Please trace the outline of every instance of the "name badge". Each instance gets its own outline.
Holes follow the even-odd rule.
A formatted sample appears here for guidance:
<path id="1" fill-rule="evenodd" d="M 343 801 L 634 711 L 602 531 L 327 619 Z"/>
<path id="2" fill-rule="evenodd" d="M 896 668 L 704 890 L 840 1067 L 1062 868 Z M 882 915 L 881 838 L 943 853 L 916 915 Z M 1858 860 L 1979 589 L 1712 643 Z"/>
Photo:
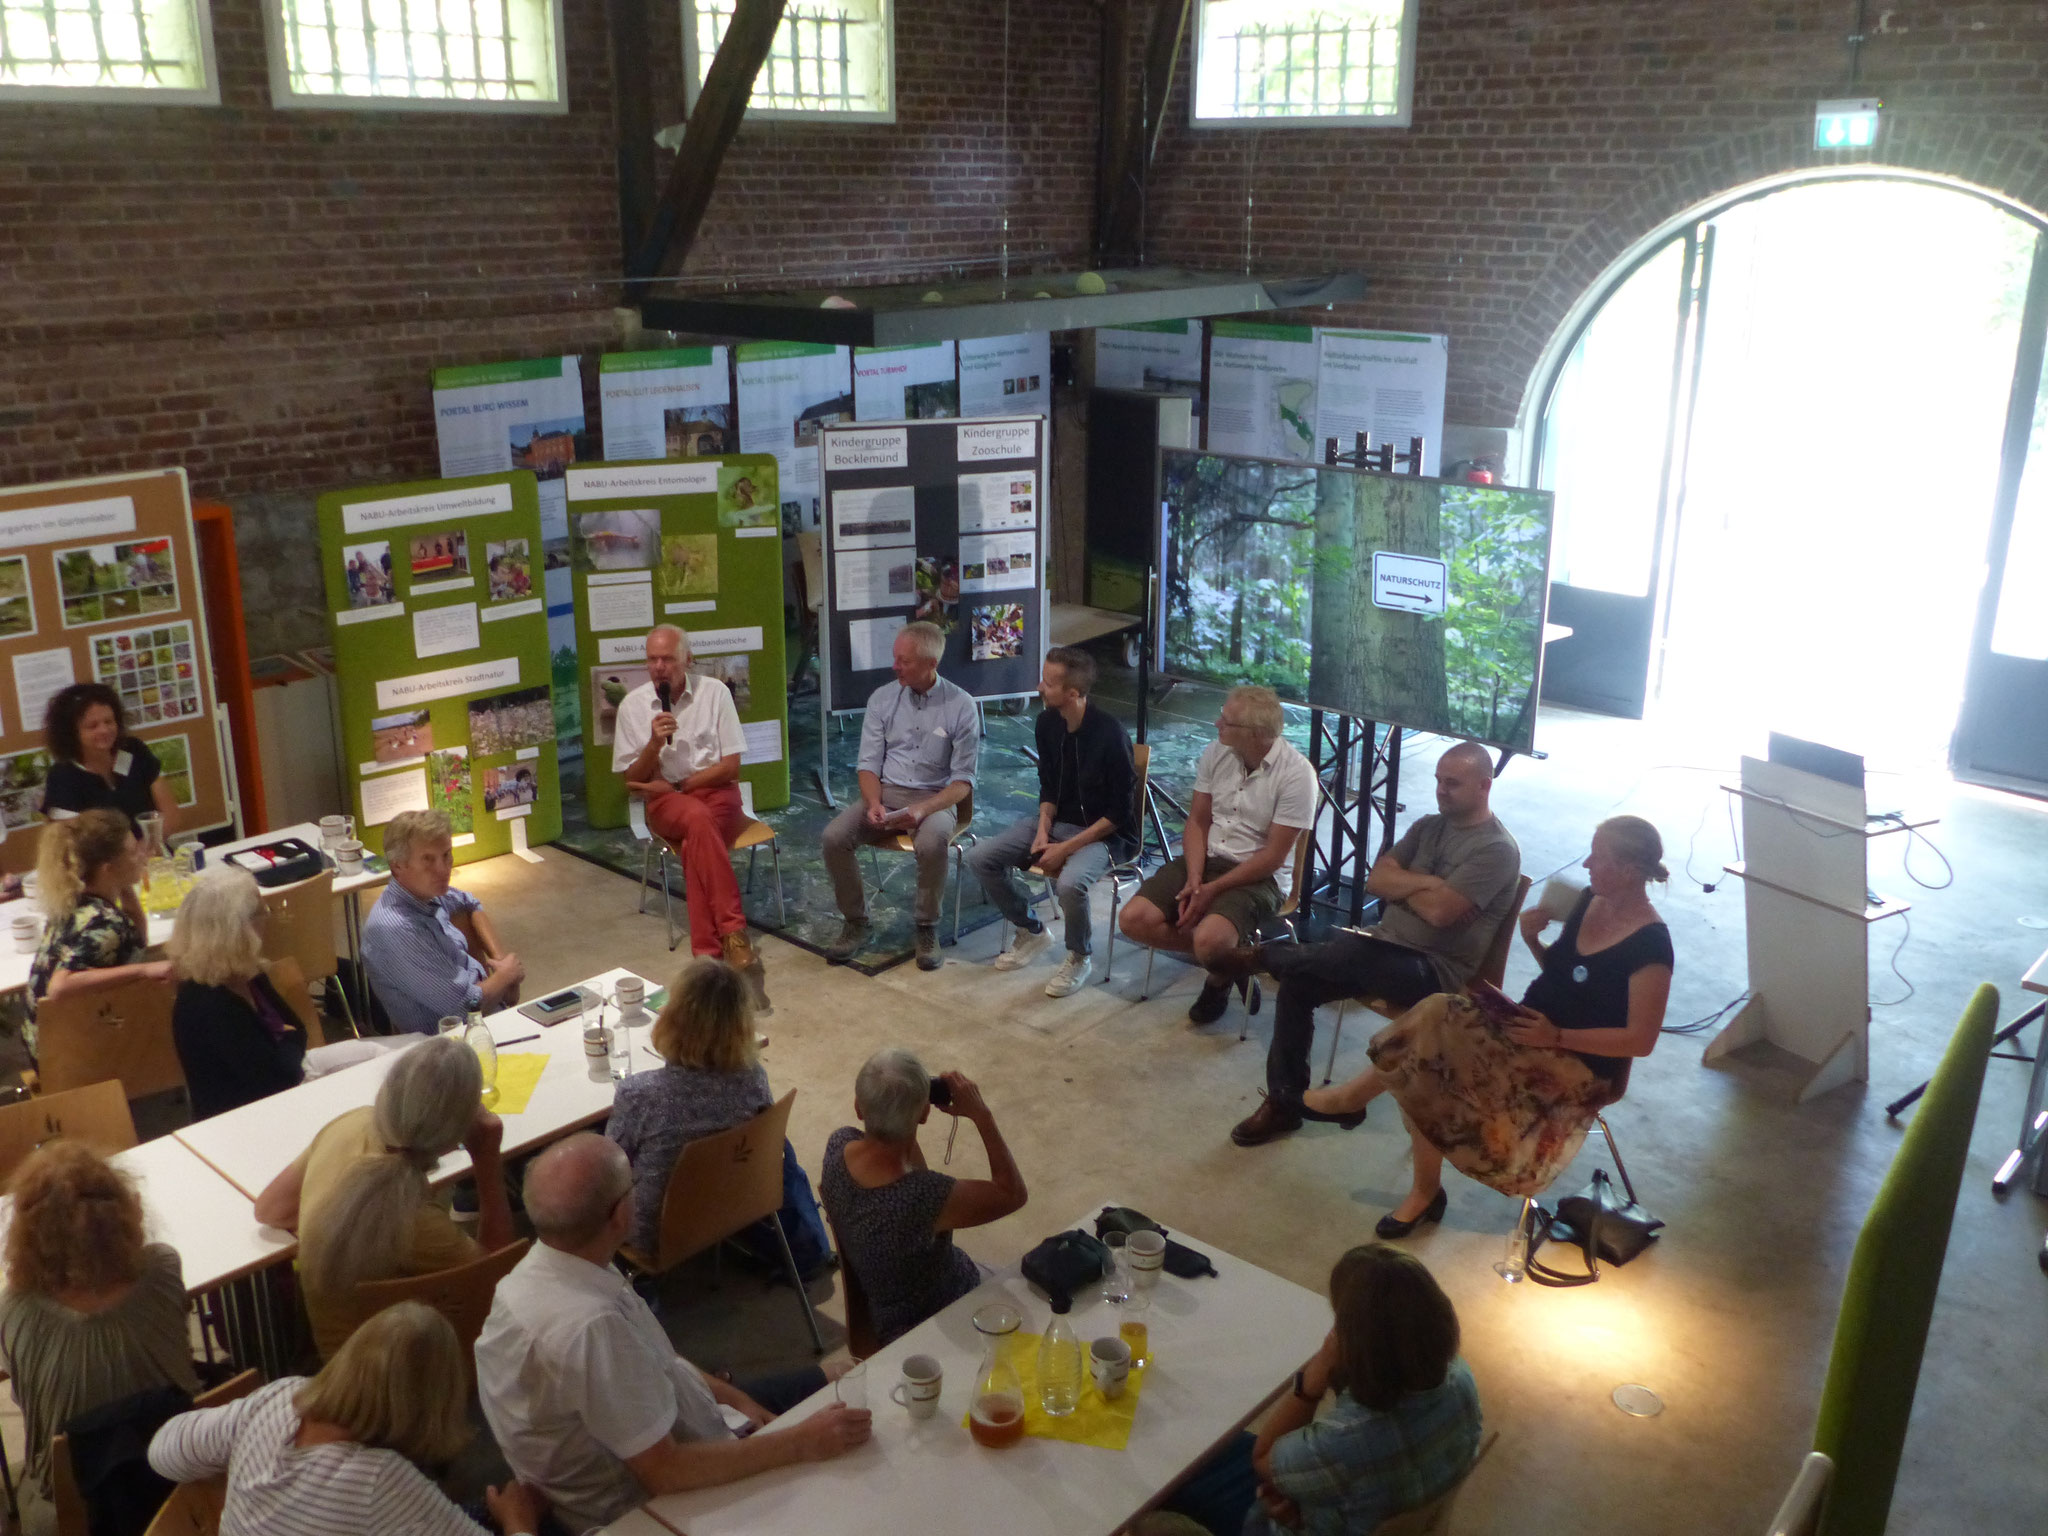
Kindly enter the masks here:
<path id="1" fill-rule="evenodd" d="M 117 753 L 113 760 L 113 771 L 116 777 L 126 777 L 133 764 L 133 755 L 128 751 L 124 750 Z"/>

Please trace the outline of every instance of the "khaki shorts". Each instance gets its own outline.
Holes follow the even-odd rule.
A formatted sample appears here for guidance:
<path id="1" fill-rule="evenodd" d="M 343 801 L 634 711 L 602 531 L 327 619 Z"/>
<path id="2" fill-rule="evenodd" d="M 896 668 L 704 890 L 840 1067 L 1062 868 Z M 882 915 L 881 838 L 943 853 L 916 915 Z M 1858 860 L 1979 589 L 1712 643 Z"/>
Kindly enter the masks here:
<path id="1" fill-rule="evenodd" d="M 1271 877 L 1223 891 L 1213 902 L 1209 913 L 1228 919 L 1236 929 L 1241 940 L 1254 938 L 1261 927 L 1277 913 L 1282 900 L 1275 880 Z M 1177 898 L 1186 882 L 1186 859 L 1176 856 L 1146 879 L 1136 894 L 1152 903 L 1172 921 Z M 1237 866 L 1237 861 L 1210 855 L 1206 858 L 1203 881 L 1213 881 Z"/>

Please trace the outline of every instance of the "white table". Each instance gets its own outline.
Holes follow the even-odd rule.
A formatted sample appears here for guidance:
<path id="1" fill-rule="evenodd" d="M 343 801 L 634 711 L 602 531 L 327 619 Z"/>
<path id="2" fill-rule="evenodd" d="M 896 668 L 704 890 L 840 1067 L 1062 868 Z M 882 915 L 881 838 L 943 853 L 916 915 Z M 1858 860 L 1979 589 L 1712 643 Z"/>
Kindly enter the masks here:
<path id="1" fill-rule="evenodd" d="M 594 1532 L 592 1536 L 676 1536 L 673 1531 L 642 1510 L 634 1510 Z"/>
<path id="2" fill-rule="evenodd" d="M 251 1200 L 298 1156 L 322 1127 L 343 1112 L 373 1104 L 384 1076 L 399 1053 L 393 1052 L 181 1129 L 175 1137 Z M 487 1016 L 486 1025 L 510 1053 L 546 1053 L 550 1059 L 523 1113 L 504 1115 L 503 1154 L 520 1155 L 603 1118 L 611 1109 L 614 1086 L 608 1073 L 593 1081 L 575 1021 L 543 1027 L 512 1008 Z M 469 1155 L 459 1148 L 437 1163 L 431 1182 L 441 1186 L 469 1172 Z M 581 982 L 582 987 L 609 994 L 619 979 L 635 974 L 620 967 Z M 649 1030 L 634 1030 L 635 1072 L 654 1065 L 641 1049 Z M 650 995 L 658 984 L 647 982 Z"/>
<path id="3" fill-rule="evenodd" d="M 20 897 L 0 903 L 0 946 L 4 946 L 4 953 L 0 953 L 0 994 L 25 990 L 29 982 L 35 951 L 20 952 L 15 949 L 10 929 L 11 918 L 25 912 L 33 912 L 40 918 L 42 909 Z M 170 915 L 150 915 L 147 919 L 147 941 L 150 948 L 155 949 L 168 941 L 174 921 Z"/>
<path id="4" fill-rule="evenodd" d="M 870 1358 L 866 1375 L 875 1433 L 870 1443 L 838 1459 L 780 1469 L 728 1486 L 654 1499 L 645 1509 L 673 1531 L 708 1536 L 804 1531 L 809 1536 L 887 1536 L 972 1529 L 980 1536 L 1106 1536 L 1143 1510 L 1272 1399 L 1317 1350 L 1333 1321 L 1327 1299 L 1189 1236 L 1189 1244 L 1211 1255 L 1219 1276 L 1188 1281 L 1162 1276 L 1147 1317 L 1152 1357 L 1129 1444 L 1122 1452 L 1030 1437 L 1000 1451 L 978 1447 L 963 1424 L 983 1348 L 970 1316 L 991 1300 L 1006 1299 L 1020 1309 L 1026 1332 L 1042 1332 L 1051 1312 L 1013 1266 Z M 887 1395 L 909 1353 L 934 1354 L 945 1371 L 939 1410 L 929 1421 L 913 1421 Z M 1116 1331 L 1116 1317 L 1097 1292 L 1067 1315 L 1081 1342 Z M 790 1418 L 802 1418 L 834 1400 L 830 1387 L 791 1410 Z M 1090 1230 L 1099 1204 L 1073 1225 Z"/>

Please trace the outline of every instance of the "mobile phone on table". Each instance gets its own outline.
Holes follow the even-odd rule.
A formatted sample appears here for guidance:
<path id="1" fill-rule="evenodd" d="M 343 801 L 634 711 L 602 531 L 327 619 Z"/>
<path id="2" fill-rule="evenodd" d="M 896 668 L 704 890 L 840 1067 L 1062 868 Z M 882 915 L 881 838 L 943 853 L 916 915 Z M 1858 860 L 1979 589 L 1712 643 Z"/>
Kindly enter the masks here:
<path id="1" fill-rule="evenodd" d="M 530 1008 L 530 1015 L 543 1025 L 557 1022 L 578 1009 L 584 1001 L 580 989 L 572 987 L 537 1000 Z"/>

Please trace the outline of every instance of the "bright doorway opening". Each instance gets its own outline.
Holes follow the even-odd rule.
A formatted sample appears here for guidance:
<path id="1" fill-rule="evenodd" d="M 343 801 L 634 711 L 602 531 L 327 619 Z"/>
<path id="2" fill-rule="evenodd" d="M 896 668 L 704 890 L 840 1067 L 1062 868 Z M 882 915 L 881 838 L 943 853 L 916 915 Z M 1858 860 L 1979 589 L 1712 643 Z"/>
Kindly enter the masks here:
<path id="1" fill-rule="evenodd" d="M 1734 204 L 1655 249 L 1601 305 L 1560 368 L 1543 415 L 1539 482 L 1559 492 L 1552 617 L 1581 616 L 1581 655 L 1553 645 L 1546 665 L 1568 689 L 1574 663 L 1629 675 L 1641 644 L 1642 713 L 1688 734 L 1758 745 L 1769 728 L 1862 752 L 1876 766 L 1912 772 L 1944 767 L 1963 697 L 1991 549 L 2002 565 L 1999 483 L 2036 248 L 2036 226 L 1979 196 L 1929 183 L 1871 178 L 1799 184 Z"/>

